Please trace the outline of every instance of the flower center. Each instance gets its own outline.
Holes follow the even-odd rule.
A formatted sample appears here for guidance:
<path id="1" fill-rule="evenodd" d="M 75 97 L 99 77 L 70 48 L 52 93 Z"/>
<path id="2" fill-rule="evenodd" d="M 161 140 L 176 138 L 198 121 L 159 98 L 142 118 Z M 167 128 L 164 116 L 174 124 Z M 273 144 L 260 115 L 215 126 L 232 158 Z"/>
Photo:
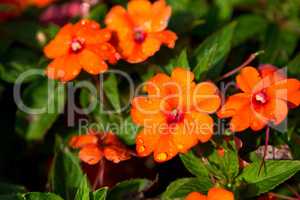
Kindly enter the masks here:
<path id="1" fill-rule="evenodd" d="M 77 53 L 81 51 L 82 50 L 84 45 L 83 42 L 77 39 L 73 39 L 70 45 L 71 50 L 73 53 Z"/>
<path id="2" fill-rule="evenodd" d="M 173 111 L 167 114 L 167 123 L 170 124 L 174 124 L 182 122 L 184 118 L 184 113 L 176 109 L 173 110 Z"/>
<path id="3" fill-rule="evenodd" d="M 258 104 L 263 104 L 267 103 L 268 99 L 267 94 L 265 92 L 261 91 L 257 93 L 256 93 L 253 98 L 254 102 Z"/>
<path id="4" fill-rule="evenodd" d="M 138 30 L 134 32 L 134 39 L 136 43 L 143 43 L 144 42 L 146 37 L 146 33 L 140 30 Z"/>

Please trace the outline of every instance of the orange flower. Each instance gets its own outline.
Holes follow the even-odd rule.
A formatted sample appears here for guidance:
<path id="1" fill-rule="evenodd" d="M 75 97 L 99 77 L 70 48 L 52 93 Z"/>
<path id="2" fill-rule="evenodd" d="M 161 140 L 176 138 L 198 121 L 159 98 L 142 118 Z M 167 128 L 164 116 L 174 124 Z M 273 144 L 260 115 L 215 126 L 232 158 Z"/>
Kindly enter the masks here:
<path id="1" fill-rule="evenodd" d="M 227 190 L 220 188 L 212 188 L 208 191 L 208 195 L 206 196 L 202 194 L 197 192 L 193 192 L 188 195 L 185 199 L 186 200 L 222 200 L 234 200 L 234 194 L 231 192 Z"/>
<path id="2" fill-rule="evenodd" d="M 136 148 L 139 156 L 147 156 L 154 152 L 154 159 L 158 162 L 163 162 L 171 159 L 179 153 L 184 153 L 192 147 L 197 144 L 199 140 L 206 143 L 212 136 L 213 132 L 213 120 L 208 114 L 216 111 L 220 105 L 220 99 L 217 87 L 212 83 L 208 82 L 204 82 L 197 84 L 193 81 L 195 75 L 191 72 L 182 68 L 175 68 L 170 77 L 165 74 L 159 73 L 146 83 L 145 89 L 149 96 L 143 96 L 135 97 L 132 102 L 131 115 L 134 123 L 144 127 L 138 135 L 136 139 Z"/>
<path id="3" fill-rule="evenodd" d="M 218 113 L 218 118 L 223 118 L 232 117 L 230 124 L 230 129 L 233 131 L 242 131 L 250 127 L 252 130 L 257 131 L 262 129 L 269 123 L 273 123 L 276 125 L 280 124 L 286 117 L 288 113 L 288 106 L 293 107 L 299 106 L 300 102 L 300 82 L 296 79 L 288 79 L 282 72 L 272 65 L 263 65 L 257 70 L 252 67 L 246 67 L 241 70 L 240 74 L 236 77 L 237 85 L 243 92 L 238 93 L 231 96 L 226 100 L 225 104 Z"/>
<path id="4" fill-rule="evenodd" d="M 59 79 L 64 82 L 74 79 L 80 72 L 82 68 L 89 73 L 95 75 L 106 71 L 108 67 L 105 61 L 106 59 L 111 63 L 117 62 L 118 55 L 113 46 L 108 43 L 111 37 L 111 32 L 107 29 L 101 29 L 97 22 L 90 20 L 82 20 L 74 25 L 70 24 L 65 25 L 59 32 L 55 38 L 44 48 L 44 52 L 47 57 L 54 60 L 50 63 L 46 71 L 47 77 L 54 79 Z"/>
<path id="5" fill-rule="evenodd" d="M 76 136 L 72 137 L 69 144 L 72 148 L 80 149 L 79 153 L 79 157 L 82 161 L 91 165 L 97 164 L 103 157 L 112 162 L 117 163 L 121 161 L 127 160 L 131 158 L 131 153 L 119 140 L 114 134 L 109 132 L 107 133 L 97 133 L 91 132 L 86 135 Z"/>
<path id="6" fill-rule="evenodd" d="M 162 44 L 166 45 L 170 48 L 174 48 L 177 37 L 175 33 L 166 29 L 171 13 L 171 7 L 167 5 L 164 0 L 159 0 L 152 4 L 147 0 L 132 0 L 128 3 L 127 10 L 120 6 L 113 7 L 106 17 L 105 22 L 109 28 L 115 32 L 117 37 L 118 48 L 124 59 L 131 63 L 138 63 L 143 61 L 157 52 Z"/>

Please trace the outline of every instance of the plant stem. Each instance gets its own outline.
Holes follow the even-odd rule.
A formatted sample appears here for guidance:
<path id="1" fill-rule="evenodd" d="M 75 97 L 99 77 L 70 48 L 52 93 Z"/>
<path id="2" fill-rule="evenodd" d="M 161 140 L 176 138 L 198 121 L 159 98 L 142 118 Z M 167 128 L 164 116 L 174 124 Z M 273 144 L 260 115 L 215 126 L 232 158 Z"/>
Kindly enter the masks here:
<path id="1" fill-rule="evenodd" d="M 262 168 L 265 163 L 265 161 L 267 154 L 268 147 L 270 135 L 270 130 L 269 126 L 267 126 L 266 131 L 266 136 L 265 140 L 264 153 L 262 162 L 260 166 L 259 173 L 260 174 Z"/>
<path id="2" fill-rule="evenodd" d="M 97 172 L 96 177 L 93 184 L 93 188 L 94 192 L 96 190 L 98 185 L 102 186 L 103 184 L 104 178 L 105 164 L 105 160 L 106 159 L 102 158 L 99 163 L 98 167 L 98 171 Z"/>
<path id="3" fill-rule="evenodd" d="M 250 64 L 257 56 L 265 52 L 263 51 L 258 51 L 258 52 L 251 54 L 247 60 L 241 65 L 225 74 L 221 77 L 218 80 L 217 78 L 217 82 L 229 77 L 230 76 L 236 73 L 246 66 Z"/>

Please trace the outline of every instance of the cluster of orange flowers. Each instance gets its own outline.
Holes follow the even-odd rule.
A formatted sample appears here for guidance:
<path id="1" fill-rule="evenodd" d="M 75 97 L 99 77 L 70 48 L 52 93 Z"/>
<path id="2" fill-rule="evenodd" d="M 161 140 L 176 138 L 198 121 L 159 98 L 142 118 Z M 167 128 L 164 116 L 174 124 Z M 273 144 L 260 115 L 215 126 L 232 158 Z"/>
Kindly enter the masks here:
<path id="1" fill-rule="evenodd" d="M 145 88 L 147 95 L 134 98 L 132 102 L 131 115 L 134 123 L 143 127 L 136 139 L 136 148 L 138 156 L 147 156 L 154 152 L 154 159 L 158 162 L 163 162 L 171 159 L 179 153 L 185 153 L 199 142 L 208 142 L 214 133 L 214 119 L 208 115 L 217 112 L 218 118 L 231 118 L 229 129 L 233 132 L 243 131 L 248 128 L 257 131 L 272 123 L 278 126 L 286 117 L 289 109 L 300 105 L 300 80 L 287 78 L 282 72 L 272 65 L 262 65 L 258 70 L 250 66 L 242 68 L 236 79 L 237 85 L 241 92 L 228 97 L 223 106 L 219 109 L 221 102 L 218 88 L 210 82 L 195 83 L 193 73 L 188 70 L 178 67 L 173 70 L 171 76 L 161 73 L 156 75 L 146 83 Z M 152 4 L 147 0 L 133 0 L 128 3 L 127 10 L 120 6 L 113 7 L 107 15 L 105 21 L 107 27 L 102 29 L 97 22 L 89 20 L 82 20 L 75 24 L 68 24 L 63 27 L 56 36 L 44 49 L 45 55 L 53 60 L 49 65 L 46 71 L 48 77 L 66 82 L 75 78 L 82 69 L 91 74 L 100 74 L 109 68 L 106 62 L 114 63 L 121 58 L 131 63 L 142 62 L 159 50 L 160 46 L 164 44 L 171 48 L 173 47 L 177 38 L 176 34 L 166 29 L 171 13 L 171 8 L 162 0 L 158 0 Z M 87 161 L 85 156 L 79 156 L 85 161 L 92 164 L 100 159 Z M 90 148 L 91 152 L 96 152 L 95 148 Z M 72 145 L 74 147 L 84 147 L 81 145 Z M 90 135 L 86 138 L 97 138 Z M 85 141 L 84 135 L 79 138 Z M 83 148 L 82 152 L 90 152 Z"/>
<path id="2" fill-rule="evenodd" d="M 190 71 L 179 68 L 175 68 L 172 73 L 171 77 L 164 74 L 158 74 L 148 81 L 145 88 L 149 96 L 136 97 L 132 102 L 131 116 L 134 122 L 139 125 L 144 127 L 137 137 L 136 141 L 137 153 L 141 156 L 147 156 L 153 152 L 155 160 L 159 162 L 167 161 L 173 157 L 178 153 L 184 153 L 200 141 L 205 143 L 213 136 L 213 119 L 207 114 L 217 111 L 221 103 L 218 88 L 212 83 L 208 82 L 204 82 L 196 84 L 193 82 L 194 74 Z M 229 97 L 221 108 L 217 113 L 219 118 L 224 118 L 231 117 L 230 128 L 231 132 L 237 132 L 242 131 L 250 127 L 254 132 L 260 130 L 271 123 L 277 125 L 283 121 L 287 116 L 288 112 L 288 107 L 292 108 L 300 105 L 300 82 L 296 79 L 289 79 L 283 75 L 280 70 L 270 65 L 262 65 L 257 72 L 254 67 L 244 67 L 236 79 L 238 87 L 243 91 Z"/>
<path id="3" fill-rule="evenodd" d="M 208 192 L 207 196 L 197 192 L 193 192 L 188 195 L 185 199 L 186 200 L 222 200 L 234 200 L 234 196 L 232 192 L 226 190 L 221 188 L 211 188 Z"/>
<path id="4" fill-rule="evenodd" d="M 175 47 L 175 42 L 177 38 L 176 34 L 166 29 L 171 13 L 171 7 L 167 5 L 164 0 L 159 0 L 152 4 L 147 0 L 133 0 L 128 3 L 127 10 L 120 6 L 113 7 L 107 15 L 105 21 L 107 27 L 102 30 L 97 22 L 90 20 L 82 20 L 74 25 L 70 24 L 65 25 L 59 32 L 55 38 L 44 48 L 45 55 L 50 59 L 54 59 L 47 68 L 47 76 L 53 79 L 58 79 L 64 82 L 74 79 L 80 72 L 82 68 L 90 74 L 98 74 L 104 72 L 108 68 L 106 62 L 114 63 L 121 58 L 131 63 L 138 63 L 144 61 L 148 58 L 153 55 L 159 50 L 161 45 L 164 44 L 171 48 Z"/>

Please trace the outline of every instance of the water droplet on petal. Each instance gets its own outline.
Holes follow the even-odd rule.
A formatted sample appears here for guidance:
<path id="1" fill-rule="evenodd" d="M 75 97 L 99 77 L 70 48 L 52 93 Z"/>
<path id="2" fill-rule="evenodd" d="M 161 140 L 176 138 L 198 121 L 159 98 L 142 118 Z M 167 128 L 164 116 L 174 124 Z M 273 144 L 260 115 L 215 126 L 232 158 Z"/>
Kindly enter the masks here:
<path id="1" fill-rule="evenodd" d="M 167 153 L 159 153 L 156 158 L 157 160 L 161 161 L 165 161 L 166 160 L 168 156 Z"/>

